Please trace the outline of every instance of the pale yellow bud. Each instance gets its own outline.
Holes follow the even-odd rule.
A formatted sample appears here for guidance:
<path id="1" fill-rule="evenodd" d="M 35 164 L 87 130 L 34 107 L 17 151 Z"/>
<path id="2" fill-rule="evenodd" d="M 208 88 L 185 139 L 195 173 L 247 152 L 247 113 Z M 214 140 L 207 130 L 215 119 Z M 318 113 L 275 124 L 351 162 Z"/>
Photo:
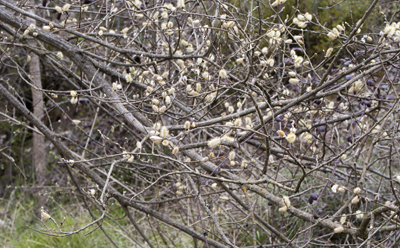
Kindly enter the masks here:
<path id="1" fill-rule="evenodd" d="M 217 137 L 218 138 L 211 139 L 211 140 L 207 142 L 208 147 L 213 148 L 215 148 L 221 144 L 221 138 Z"/>
<path id="2" fill-rule="evenodd" d="M 331 189 L 333 191 L 331 192 L 337 193 L 337 192 L 339 185 L 335 184 L 334 184 Z"/>
<path id="3" fill-rule="evenodd" d="M 222 78 L 227 78 L 227 71 L 225 69 L 221 69 L 219 72 L 219 77 Z"/>
<path id="4" fill-rule="evenodd" d="M 347 217 L 344 213 L 340 219 L 340 222 L 342 225 L 345 224 Z"/>
<path id="5" fill-rule="evenodd" d="M 297 84 L 300 80 L 297 78 L 290 78 L 289 81 L 289 83 L 293 85 Z"/>
<path id="6" fill-rule="evenodd" d="M 234 160 L 234 159 L 236 155 L 235 151 L 231 151 L 229 154 L 229 160 Z"/>
<path id="7" fill-rule="evenodd" d="M 55 10 L 59 13 L 62 13 L 63 11 L 63 9 L 59 6 L 55 6 Z"/>
<path id="8" fill-rule="evenodd" d="M 63 54 L 60 50 L 58 53 L 57 51 L 57 57 L 60 57 L 58 58 L 63 59 Z"/>
<path id="9" fill-rule="evenodd" d="M 62 9 L 63 12 L 65 12 L 69 10 L 71 6 L 70 4 L 65 4 Z"/>
<path id="10" fill-rule="evenodd" d="M 283 196 L 283 204 L 288 207 L 292 206 L 291 205 L 291 204 L 290 200 L 288 196 Z"/>
<path id="11" fill-rule="evenodd" d="M 244 58 L 240 58 L 236 60 L 236 63 L 240 64 L 244 62 Z"/>
<path id="12" fill-rule="evenodd" d="M 279 207 L 278 211 L 283 213 L 287 212 L 287 208 L 288 210 L 287 206 L 284 206 L 280 208 Z"/>
<path id="13" fill-rule="evenodd" d="M 161 137 L 165 139 L 166 138 L 167 138 L 169 132 L 167 128 L 168 127 L 163 126 L 161 129 L 160 134 Z"/>
<path id="14" fill-rule="evenodd" d="M 127 162 L 132 163 L 134 160 L 134 156 L 131 155 L 127 161 Z"/>
<path id="15" fill-rule="evenodd" d="M 41 212 L 41 216 L 42 220 L 46 220 L 51 218 L 51 217 L 42 207 Z"/>
<path id="16" fill-rule="evenodd" d="M 186 130 L 190 129 L 190 127 L 191 123 L 188 121 L 186 121 L 184 125 L 185 129 L 188 129 Z"/>
<path id="17" fill-rule="evenodd" d="M 334 233 L 342 233 L 344 230 L 345 229 L 341 226 L 334 228 Z"/>
<path id="18" fill-rule="evenodd" d="M 151 140 L 156 144 L 160 144 L 162 141 L 164 139 L 158 136 L 151 136 L 150 139 Z"/>
<path id="19" fill-rule="evenodd" d="M 361 189 L 358 187 L 357 187 L 353 189 L 353 193 L 357 195 L 361 192 Z"/>
<path id="20" fill-rule="evenodd" d="M 164 113 L 166 110 L 166 106 L 164 105 L 159 108 L 159 113 Z"/>
<path id="21" fill-rule="evenodd" d="M 325 57 L 330 57 L 333 51 L 333 49 L 331 46 L 327 51 L 325 55 Z"/>
<path id="22" fill-rule="evenodd" d="M 176 153 L 177 155 L 179 151 L 179 147 L 175 146 L 172 151 L 172 154 L 176 155 Z"/>
<path id="23" fill-rule="evenodd" d="M 72 105 L 73 103 L 73 105 L 76 104 L 78 102 L 78 98 L 76 97 L 72 97 L 70 101 Z"/>
<path id="24" fill-rule="evenodd" d="M 296 135 L 294 133 L 290 133 L 286 136 L 286 140 L 290 143 L 294 143 L 296 139 Z"/>
<path id="25" fill-rule="evenodd" d="M 357 210 L 356 213 L 356 218 L 359 219 L 363 219 L 364 216 L 361 210 Z"/>
<path id="26" fill-rule="evenodd" d="M 360 197 L 356 196 L 351 200 L 351 204 L 355 204 L 359 203 L 359 198 Z"/>

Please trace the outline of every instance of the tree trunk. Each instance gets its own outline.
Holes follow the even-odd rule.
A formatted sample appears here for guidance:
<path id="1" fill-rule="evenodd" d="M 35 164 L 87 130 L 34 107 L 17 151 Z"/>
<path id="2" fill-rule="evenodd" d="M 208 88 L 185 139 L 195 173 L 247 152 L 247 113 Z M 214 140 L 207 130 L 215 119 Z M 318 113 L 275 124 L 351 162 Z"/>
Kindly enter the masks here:
<path id="1" fill-rule="evenodd" d="M 44 118 L 43 117 L 44 111 L 44 104 L 42 90 L 41 92 L 42 86 L 41 78 L 40 63 L 39 56 L 34 53 L 30 53 L 31 59 L 29 63 L 29 71 L 34 83 L 35 87 L 31 87 L 32 93 L 32 97 L 33 111 L 34 115 L 40 119 Z M 44 185 L 45 181 L 46 167 L 46 160 L 45 141 L 44 136 L 38 134 L 33 131 L 33 162 L 36 174 L 36 180 L 39 187 Z M 43 195 L 44 190 L 42 189 L 38 191 L 40 196 L 38 197 L 39 205 L 44 205 L 46 198 L 44 194 Z M 29 41 L 30 46 L 35 47 L 38 43 L 34 40 Z M 28 18 L 28 21 L 36 25 L 36 20 Z M 33 13 L 36 11 L 32 10 L 30 11 Z M 34 1 L 31 2 L 34 3 Z"/>

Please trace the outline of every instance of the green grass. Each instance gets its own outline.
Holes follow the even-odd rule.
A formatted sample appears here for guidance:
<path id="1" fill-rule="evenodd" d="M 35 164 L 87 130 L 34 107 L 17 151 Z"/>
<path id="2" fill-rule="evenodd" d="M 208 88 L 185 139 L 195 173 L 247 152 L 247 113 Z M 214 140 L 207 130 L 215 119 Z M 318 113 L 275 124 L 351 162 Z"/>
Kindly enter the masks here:
<path id="1" fill-rule="evenodd" d="M 10 216 L 9 221 L 9 226 L 4 227 L 0 227 L 0 241 L 3 247 L 9 248 L 14 247 L 28 247 L 33 248 L 46 247 L 51 248 L 68 247 L 75 248 L 82 247 L 86 248 L 97 247 L 114 247 L 111 243 L 100 229 L 93 231 L 97 226 L 96 224 L 76 234 L 63 237 L 55 237 L 42 234 L 28 228 L 27 225 L 35 229 L 46 232 L 48 227 L 52 232 L 57 230 L 55 224 L 50 220 L 44 221 L 47 228 L 37 219 L 39 215 L 39 211 L 33 202 L 23 204 L 19 201 L 9 208 L 7 215 Z M 65 215 L 66 219 L 61 228 L 62 232 L 69 232 L 77 230 L 93 221 L 89 213 L 79 206 L 73 205 L 64 208 L 55 208 L 47 212 L 54 218 L 59 226 Z M 130 239 L 126 238 L 126 234 L 121 231 L 109 220 L 105 219 L 103 222 L 103 227 L 119 247 L 138 247 Z M 4 214 L 7 209 L 6 203 L 0 206 L 1 220 L 5 219 Z M 134 231 L 125 225 L 125 227 L 132 235 L 136 235 Z M 119 224 L 127 224 L 124 218 Z M 96 211 L 96 218 L 101 215 Z"/>

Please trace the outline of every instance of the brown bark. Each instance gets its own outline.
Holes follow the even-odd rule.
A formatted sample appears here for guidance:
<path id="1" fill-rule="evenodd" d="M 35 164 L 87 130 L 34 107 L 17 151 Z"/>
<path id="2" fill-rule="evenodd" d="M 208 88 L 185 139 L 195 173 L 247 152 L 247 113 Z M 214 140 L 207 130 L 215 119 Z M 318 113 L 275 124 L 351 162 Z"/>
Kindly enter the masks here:
<path id="1" fill-rule="evenodd" d="M 30 53 L 31 59 L 29 63 L 29 70 L 34 86 L 31 87 L 32 95 L 33 114 L 40 120 L 42 119 L 44 111 L 44 104 L 42 90 L 41 92 L 42 86 L 41 78 L 40 61 L 39 56 L 34 53 Z M 33 135 L 33 164 L 35 169 L 37 185 L 39 186 L 43 186 L 45 182 L 46 166 L 46 160 L 45 139 L 43 135 L 40 135 L 34 132 Z M 44 205 L 45 201 L 45 197 L 42 190 L 41 190 L 38 197 L 39 205 Z M 35 46 L 38 44 L 34 39 L 29 41 L 30 46 Z M 30 18 L 26 19 L 31 23 L 36 25 L 36 20 Z M 34 11 L 30 11 L 34 14 Z"/>

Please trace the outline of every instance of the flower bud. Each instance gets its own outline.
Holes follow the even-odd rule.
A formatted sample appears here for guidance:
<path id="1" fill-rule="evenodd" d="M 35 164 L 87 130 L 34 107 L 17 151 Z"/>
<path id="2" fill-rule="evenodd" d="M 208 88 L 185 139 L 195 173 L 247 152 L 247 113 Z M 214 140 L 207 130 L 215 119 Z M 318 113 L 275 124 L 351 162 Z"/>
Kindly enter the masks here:
<path id="1" fill-rule="evenodd" d="M 217 137 L 217 138 L 212 139 L 207 143 L 208 147 L 213 148 L 215 148 L 221 144 L 221 138 Z"/>
<path id="2" fill-rule="evenodd" d="M 187 130 L 191 129 L 190 128 L 190 124 L 192 124 L 188 121 L 187 120 L 184 124 L 184 128 Z"/>
<path id="3" fill-rule="evenodd" d="M 290 143 L 294 143 L 296 139 L 296 135 L 294 133 L 290 133 L 286 136 L 286 140 Z"/>
<path id="4" fill-rule="evenodd" d="M 232 160 L 230 161 L 234 160 L 234 159 L 236 155 L 235 151 L 231 151 L 229 154 L 229 160 Z"/>
<path id="5" fill-rule="evenodd" d="M 333 52 L 333 48 L 331 46 L 326 52 L 325 56 L 326 58 L 331 56 L 332 52 Z"/>
<path id="6" fill-rule="evenodd" d="M 51 218 L 51 217 L 42 207 L 41 212 L 41 216 L 42 220 L 46 220 Z"/>
<path id="7" fill-rule="evenodd" d="M 342 225 L 345 224 L 347 217 L 344 213 L 340 219 L 340 222 Z"/>
<path id="8" fill-rule="evenodd" d="M 288 210 L 287 206 L 284 206 L 278 209 L 278 211 L 282 213 L 283 213 L 287 212 L 287 208 Z"/>
<path id="9" fill-rule="evenodd" d="M 55 10 L 59 13 L 62 13 L 63 11 L 63 9 L 59 6 L 55 6 Z"/>
<path id="10" fill-rule="evenodd" d="M 351 204 L 355 204 L 359 203 L 359 198 L 360 197 L 356 196 L 351 200 Z"/>
<path id="11" fill-rule="evenodd" d="M 167 138 L 169 132 L 167 128 L 168 127 L 163 126 L 161 129 L 160 134 L 161 137 L 165 139 Z"/>
<path id="12" fill-rule="evenodd" d="M 156 144 L 160 144 L 162 141 L 164 139 L 158 136 L 151 136 L 150 139 Z"/>
<path id="13" fill-rule="evenodd" d="M 285 137 L 286 136 L 284 131 L 282 130 L 278 130 L 277 133 L 278 133 L 280 137 Z"/>
<path id="14" fill-rule="evenodd" d="M 342 233 L 344 230 L 345 229 L 341 226 L 334 228 L 334 233 Z"/>
<path id="15" fill-rule="evenodd" d="M 297 84 L 300 80 L 297 78 L 290 78 L 289 81 L 289 83 L 293 85 Z"/>
<path id="16" fill-rule="evenodd" d="M 355 187 L 357 188 L 354 188 L 353 193 L 357 195 L 361 192 L 361 189 L 359 187 Z"/>
<path id="17" fill-rule="evenodd" d="M 70 101 L 71 103 L 71 104 L 75 105 L 78 101 L 78 98 L 76 97 L 72 97 Z"/>
<path id="18" fill-rule="evenodd" d="M 283 204 L 288 207 L 292 206 L 291 205 L 291 204 L 290 200 L 288 196 L 283 196 Z"/>
<path id="19" fill-rule="evenodd" d="M 172 154 L 175 155 L 179 152 L 179 147 L 175 146 L 172 151 Z"/>
<path id="20" fill-rule="evenodd" d="M 227 78 L 227 71 L 225 69 L 221 69 L 219 72 L 219 77 L 222 78 Z"/>
<path id="21" fill-rule="evenodd" d="M 356 213 L 356 218 L 359 219 L 363 219 L 364 216 L 361 210 L 357 210 Z"/>
<path id="22" fill-rule="evenodd" d="M 334 184 L 331 189 L 333 191 L 331 192 L 337 193 L 337 192 L 339 185 L 335 184 Z"/>

